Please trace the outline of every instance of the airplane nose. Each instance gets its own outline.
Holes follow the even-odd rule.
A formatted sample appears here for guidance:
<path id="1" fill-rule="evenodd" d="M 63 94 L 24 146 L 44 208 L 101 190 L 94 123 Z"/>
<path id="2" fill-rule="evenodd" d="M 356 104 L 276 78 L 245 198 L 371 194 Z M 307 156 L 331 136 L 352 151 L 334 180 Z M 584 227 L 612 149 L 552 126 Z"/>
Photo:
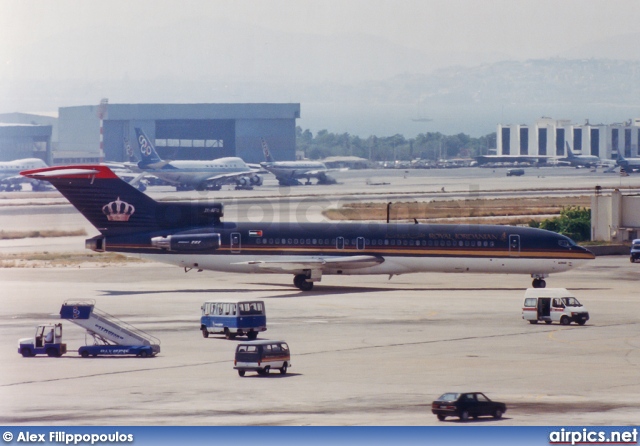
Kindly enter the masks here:
<path id="1" fill-rule="evenodd" d="M 578 249 L 580 252 L 584 254 L 584 258 L 590 259 L 594 259 L 596 257 L 595 254 L 586 248 L 578 245 L 574 247 L 574 249 Z"/>

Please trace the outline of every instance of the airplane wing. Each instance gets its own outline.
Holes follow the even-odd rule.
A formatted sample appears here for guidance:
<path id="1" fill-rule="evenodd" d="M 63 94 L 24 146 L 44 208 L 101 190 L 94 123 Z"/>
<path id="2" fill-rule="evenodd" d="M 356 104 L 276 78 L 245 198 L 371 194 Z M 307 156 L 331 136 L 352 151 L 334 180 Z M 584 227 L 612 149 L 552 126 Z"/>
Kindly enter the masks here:
<path id="1" fill-rule="evenodd" d="M 295 172 L 296 174 L 297 175 L 305 177 L 307 176 L 314 177 L 322 176 L 326 176 L 327 173 L 332 172 L 342 172 L 350 170 L 347 168 L 329 168 L 327 169 L 320 169 L 305 171 L 301 173 L 302 172 Z"/>
<path id="2" fill-rule="evenodd" d="M 270 172 L 264 168 L 260 164 L 246 163 L 247 166 L 254 171 L 254 173 L 264 174 Z"/>
<path id="3" fill-rule="evenodd" d="M 14 175 L 16 176 L 11 176 L 5 177 L 1 179 L 0 180 L 3 183 L 15 183 L 25 181 L 24 177 L 23 177 L 19 175 Z"/>
<path id="4" fill-rule="evenodd" d="M 225 173 L 212 176 L 205 179 L 206 182 L 220 182 L 226 180 L 231 181 L 240 178 L 244 177 L 251 176 L 258 173 L 258 171 L 253 171 Z"/>
<path id="5" fill-rule="evenodd" d="M 129 184 L 135 187 L 139 186 L 138 185 L 141 181 L 147 174 L 146 172 L 141 172 L 143 173 L 140 173 L 130 181 L 129 180 Z"/>
<path id="6" fill-rule="evenodd" d="M 359 256 L 328 256 L 324 257 L 306 256 L 293 257 L 286 259 L 240 262 L 234 264 L 255 265 L 261 268 L 274 272 L 291 272 L 311 269 L 312 270 L 354 269 L 366 268 L 375 266 L 384 262 L 384 257 L 365 255 Z"/>

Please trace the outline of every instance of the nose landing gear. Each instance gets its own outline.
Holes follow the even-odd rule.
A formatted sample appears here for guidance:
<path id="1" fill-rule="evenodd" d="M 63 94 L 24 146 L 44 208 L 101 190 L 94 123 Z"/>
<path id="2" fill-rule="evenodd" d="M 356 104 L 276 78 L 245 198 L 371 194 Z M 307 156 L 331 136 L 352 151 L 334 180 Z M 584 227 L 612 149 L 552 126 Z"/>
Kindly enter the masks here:
<path id="1" fill-rule="evenodd" d="M 532 282 L 533 289 L 534 288 L 545 288 L 546 286 L 546 281 L 542 279 L 534 279 Z"/>
<path id="2" fill-rule="evenodd" d="M 543 279 L 547 276 L 543 275 L 534 275 L 532 274 L 533 281 L 532 282 L 532 287 L 535 288 L 545 288 L 546 286 L 546 281 Z"/>

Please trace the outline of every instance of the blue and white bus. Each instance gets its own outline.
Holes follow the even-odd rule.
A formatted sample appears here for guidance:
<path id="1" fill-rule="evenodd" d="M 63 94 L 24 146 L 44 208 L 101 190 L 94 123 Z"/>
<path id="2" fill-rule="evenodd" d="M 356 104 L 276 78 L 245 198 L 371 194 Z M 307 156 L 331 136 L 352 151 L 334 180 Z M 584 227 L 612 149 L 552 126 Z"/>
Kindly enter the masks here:
<path id="1" fill-rule="evenodd" d="M 201 327 L 202 335 L 206 338 L 211 334 L 224 334 L 227 339 L 232 339 L 236 337 L 245 335 L 251 340 L 256 339 L 258 332 L 267 331 L 265 306 L 263 301 L 256 300 L 252 301 L 239 301 L 235 302 L 207 301 L 202 306 Z"/>

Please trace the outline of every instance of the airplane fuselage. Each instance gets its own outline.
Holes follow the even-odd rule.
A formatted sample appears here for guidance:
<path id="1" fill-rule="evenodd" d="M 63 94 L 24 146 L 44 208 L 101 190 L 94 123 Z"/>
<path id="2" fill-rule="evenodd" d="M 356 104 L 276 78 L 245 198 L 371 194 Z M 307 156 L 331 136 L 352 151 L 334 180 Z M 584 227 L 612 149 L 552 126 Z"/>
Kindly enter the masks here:
<path id="1" fill-rule="evenodd" d="M 120 179 L 105 166 L 67 166 L 23 172 L 26 177 L 50 181 L 102 234 L 86 241 L 86 247 L 99 252 L 112 251 L 135 255 L 191 269 L 233 272 L 294 274 L 294 285 L 307 292 L 325 274 L 347 275 L 380 274 L 391 275 L 426 272 L 494 273 L 524 273 L 534 277 L 533 287 L 543 287 L 545 277 L 553 273 L 566 271 L 594 257 L 592 253 L 560 234 L 536 228 L 494 225 L 444 225 L 364 222 L 360 223 L 223 222 L 223 207 L 220 203 L 198 202 L 157 202 Z"/>
<path id="2" fill-rule="evenodd" d="M 195 187 L 200 185 L 211 177 L 218 175 L 240 173 L 245 173 L 249 176 L 253 175 L 253 171 L 245 163 L 241 158 L 233 157 L 227 157 L 209 161 L 189 160 L 178 160 L 169 162 L 157 168 L 151 166 L 143 168 L 145 171 L 171 184 L 185 184 Z"/>
<path id="3" fill-rule="evenodd" d="M 262 167 L 272 173 L 278 178 L 305 178 L 317 176 L 319 172 L 327 172 L 327 167 L 323 164 L 325 163 L 309 161 L 280 161 L 276 162 L 265 162 L 261 163 Z"/>
<path id="4" fill-rule="evenodd" d="M 38 158 L 27 158 L 23 159 L 20 159 L 7 162 L 0 162 L 0 179 L 3 179 L 14 176 L 18 176 L 21 171 L 40 168 L 47 167 L 46 163 L 42 160 Z"/>
<path id="5" fill-rule="evenodd" d="M 562 235 L 543 230 L 510 226 L 401 224 L 368 223 L 364 224 L 323 224 L 319 223 L 295 224 L 221 223 L 219 225 L 189 229 L 185 245 L 172 248 L 155 246 L 152 240 L 170 234 L 164 231 L 125 237 L 105 238 L 103 245 L 104 250 L 137 254 L 143 257 L 188 268 L 233 272 L 256 273 L 285 273 L 302 274 L 314 269 L 322 269 L 321 274 L 361 275 L 366 274 L 386 274 L 391 275 L 422 272 L 510 273 L 524 273 L 539 277 L 568 270 L 593 257 L 591 253 Z M 202 234 L 219 236 L 219 245 L 205 247 L 201 240 Z M 356 265 L 340 264 L 340 258 L 348 259 L 355 256 L 363 256 L 363 262 Z M 305 266 L 301 259 L 317 258 L 325 260 L 324 264 Z M 337 261 L 335 268 L 325 261 Z M 367 265 L 364 257 L 371 261 Z"/>
<path id="6" fill-rule="evenodd" d="M 640 168 L 640 158 L 624 158 L 623 160 L 619 160 L 618 159 L 617 164 L 625 168 L 633 168 L 635 169 Z"/>
<path id="7" fill-rule="evenodd" d="M 600 158 L 596 156 L 590 155 L 575 155 L 570 157 L 560 158 L 559 161 L 568 162 L 572 166 L 583 166 L 588 167 L 595 166 L 600 162 Z"/>

